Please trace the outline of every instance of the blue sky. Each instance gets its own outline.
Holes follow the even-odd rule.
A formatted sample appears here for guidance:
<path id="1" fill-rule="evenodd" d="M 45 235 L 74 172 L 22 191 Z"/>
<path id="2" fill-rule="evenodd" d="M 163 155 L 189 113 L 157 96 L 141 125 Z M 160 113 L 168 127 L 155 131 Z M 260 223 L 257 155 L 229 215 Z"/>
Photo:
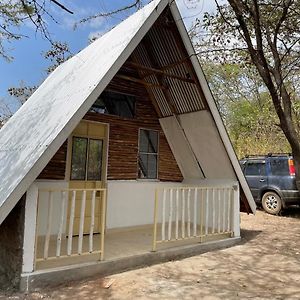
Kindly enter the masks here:
<path id="1" fill-rule="evenodd" d="M 101 34 L 107 31 L 113 26 L 132 13 L 128 11 L 110 18 L 99 18 L 88 23 L 79 26 L 74 30 L 74 23 L 79 20 L 96 12 L 101 12 L 110 11 L 119 7 L 127 3 L 132 3 L 134 0 L 90 0 L 86 1 L 80 0 L 65 0 L 59 1 L 75 13 L 73 15 L 69 14 L 53 4 L 49 3 L 48 8 L 59 24 L 49 21 L 48 26 L 53 40 L 67 42 L 70 47 L 72 53 L 76 53 L 86 46 L 90 37 L 96 34 Z M 0 100 L 4 98 L 13 105 L 13 100 L 7 95 L 7 88 L 19 85 L 21 81 L 28 85 L 38 85 L 45 79 L 46 75 L 45 70 L 49 63 L 44 59 L 42 54 L 50 48 L 49 42 L 41 37 L 40 33 L 35 33 L 35 29 L 30 22 L 22 27 L 20 32 L 28 37 L 7 45 L 9 52 L 14 58 L 13 62 L 8 62 L 0 57 Z M 211 12 L 215 10 L 215 4 L 214 0 L 176 0 L 187 27 L 197 18 L 201 18 L 205 11 Z"/>

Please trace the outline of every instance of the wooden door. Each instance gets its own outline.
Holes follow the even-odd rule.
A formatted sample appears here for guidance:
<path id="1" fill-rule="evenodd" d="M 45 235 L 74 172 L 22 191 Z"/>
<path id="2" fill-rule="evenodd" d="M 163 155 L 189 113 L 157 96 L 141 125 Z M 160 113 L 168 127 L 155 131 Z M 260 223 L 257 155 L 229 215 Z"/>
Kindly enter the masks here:
<path id="1" fill-rule="evenodd" d="M 107 126 L 104 124 L 95 123 L 95 122 L 82 121 L 73 132 L 71 147 L 72 151 L 71 156 L 69 189 L 83 189 L 106 188 L 106 173 L 107 141 Z M 81 212 L 82 192 L 78 191 L 76 193 L 75 211 L 73 231 L 74 236 L 79 234 L 80 216 Z M 86 201 L 84 227 L 84 234 L 88 234 L 90 229 L 91 217 L 91 212 L 92 192 L 88 191 L 86 194 Z M 96 193 L 95 214 L 95 224 L 94 231 L 95 233 L 100 232 L 101 216 L 101 198 L 103 194 L 99 192 Z"/>

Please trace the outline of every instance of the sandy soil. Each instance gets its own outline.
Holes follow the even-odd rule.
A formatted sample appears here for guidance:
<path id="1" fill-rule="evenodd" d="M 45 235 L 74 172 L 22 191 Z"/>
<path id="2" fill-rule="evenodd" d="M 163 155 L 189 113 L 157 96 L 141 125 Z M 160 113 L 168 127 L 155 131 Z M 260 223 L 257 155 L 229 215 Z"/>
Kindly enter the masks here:
<path id="1" fill-rule="evenodd" d="M 226 249 L 211 252 L 179 261 L 175 261 L 111 276 L 103 279 L 97 278 L 87 281 L 65 284 L 56 288 L 26 295 L 20 294 L 0 295 L 0 299 L 79 299 L 83 300 L 92 299 L 229 299 L 300 299 L 300 208 L 290 208 L 282 217 L 269 215 L 259 210 L 256 216 L 241 214 L 242 241 L 239 245 Z M 109 288 L 104 288 L 106 284 L 111 284 Z"/>

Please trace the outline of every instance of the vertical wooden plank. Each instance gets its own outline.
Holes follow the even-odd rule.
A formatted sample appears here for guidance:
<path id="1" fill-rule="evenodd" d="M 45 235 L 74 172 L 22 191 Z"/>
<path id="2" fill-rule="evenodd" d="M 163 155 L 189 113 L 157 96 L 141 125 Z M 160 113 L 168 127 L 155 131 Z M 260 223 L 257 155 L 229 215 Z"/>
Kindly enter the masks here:
<path id="1" fill-rule="evenodd" d="M 201 243 L 203 239 L 203 235 L 204 219 L 204 190 L 202 187 L 201 192 L 201 196 L 199 205 L 200 209 L 200 241 Z"/>
<path id="2" fill-rule="evenodd" d="M 66 200 L 66 191 L 61 191 L 60 196 L 61 194 L 61 213 L 59 227 L 57 238 L 56 256 L 56 257 L 60 257 L 61 252 L 61 248 L 62 236 L 63 229 L 65 218 Z"/>
<path id="3" fill-rule="evenodd" d="M 221 189 L 218 188 L 218 223 L 217 227 L 218 233 L 220 233 L 221 223 L 221 195 L 220 197 L 221 193 Z"/>
<path id="4" fill-rule="evenodd" d="M 208 235 L 208 223 L 209 217 L 208 219 L 209 211 L 209 190 L 207 187 L 206 191 L 205 206 L 205 235 Z"/>
<path id="5" fill-rule="evenodd" d="M 92 191 L 91 208 L 91 221 L 90 225 L 89 240 L 89 252 L 92 253 L 93 251 L 93 240 L 94 236 L 95 218 L 95 204 L 96 194 L 96 190 L 94 190 Z"/>
<path id="6" fill-rule="evenodd" d="M 216 213 L 216 189 L 214 188 L 212 188 L 212 234 L 215 233 Z"/>
<path id="7" fill-rule="evenodd" d="M 70 212 L 69 224 L 68 237 L 67 250 L 67 254 L 69 257 L 72 253 L 72 245 L 73 229 L 74 219 L 75 209 L 76 191 L 72 191 L 72 196 Z"/>
<path id="8" fill-rule="evenodd" d="M 52 220 L 53 202 L 53 192 L 51 191 L 49 191 L 48 203 L 48 207 L 47 224 L 47 229 L 45 238 L 44 251 L 44 259 L 47 259 L 48 257 L 49 246 L 50 240 L 51 230 L 52 224 Z"/>
<path id="9" fill-rule="evenodd" d="M 86 197 L 86 190 L 83 190 L 82 192 L 81 207 L 79 224 L 79 228 L 78 245 L 78 253 L 79 255 L 82 254 L 83 239 L 84 223 L 85 219 L 85 215 Z"/>
<path id="10" fill-rule="evenodd" d="M 198 194 L 198 190 L 196 187 L 194 190 L 194 208 L 193 225 L 193 236 L 196 237 L 197 235 L 197 202 Z"/>
<path id="11" fill-rule="evenodd" d="M 172 227 L 173 211 L 173 190 L 171 187 L 170 191 L 169 206 L 169 215 L 168 232 L 168 240 L 171 240 L 172 232 Z"/>
<path id="12" fill-rule="evenodd" d="M 157 233 L 157 217 L 158 201 L 158 191 L 156 188 L 155 192 L 154 209 L 154 221 L 153 236 L 152 251 L 154 252 L 156 251 Z"/>
<path id="13" fill-rule="evenodd" d="M 162 241 L 166 240 L 165 239 L 165 219 L 166 215 L 165 217 L 166 209 L 166 190 L 164 187 L 163 191 L 163 195 L 162 210 L 162 229 L 161 227 L 162 233 Z"/>
<path id="14" fill-rule="evenodd" d="M 181 210 L 182 208 L 181 224 L 181 235 L 184 240 L 185 236 L 185 191 L 183 187 L 182 192 L 182 205 Z"/>
<path id="15" fill-rule="evenodd" d="M 26 193 L 25 214 L 24 240 L 23 241 L 23 258 L 22 273 L 30 273 L 34 271 L 36 250 L 35 252 L 37 242 L 37 230 L 38 226 L 37 222 L 37 218 L 39 207 L 39 192 L 38 187 L 34 182 L 29 188 Z"/>
<path id="16" fill-rule="evenodd" d="M 223 221 L 222 232 L 225 232 L 226 230 L 225 223 L 226 225 L 226 209 L 227 205 L 226 200 L 226 195 L 224 187 L 222 190 L 222 202 L 223 214 L 223 218 L 222 216 Z"/>
<path id="17" fill-rule="evenodd" d="M 101 233 L 100 250 L 100 259 L 101 261 L 104 260 L 104 249 L 105 245 L 104 244 L 105 240 L 105 236 L 106 218 L 106 212 L 107 196 L 106 189 L 102 190 L 102 199 L 101 197 L 102 202 L 101 219 Z M 101 208 L 101 205 L 100 206 Z"/>
<path id="18" fill-rule="evenodd" d="M 179 227 L 179 190 L 177 187 L 176 192 L 176 215 L 175 220 L 176 218 L 175 225 L 175 237 L 176 241 L 178 239 Z"/>
<path id="19" fill-rule="evenodd" d="M 231 189 L 227 188 L 227 196 L 228 200 L 227 211 L 227 232 L 230 232 L 230 227 L 231 223 L 230 225 L 231 221 L 230 223 L 231 219 L 230 221 L 231 204 Z"/>
<path id="20" fill-rule="evenodd" d="M 189 237 L 191 236 L 191 232 L 190 228 L 191 220 L 190 205 L 191 191 L 191 189 L 188 189 L 187 202 L 187 220 L 188 218 L 187 223 L 187 236 Z"/>
<path id="21" fill-rule="evenodd" d="M 232 201 L 231 218 L 232 224 L 231 229 L 233 238 L 234 237 L 240 237 L 240 202 L 239 197 L 240 199 L 239 190 L 239 186 L 240 185 L 236 184 L 233 186 L 232 193 Z"/>

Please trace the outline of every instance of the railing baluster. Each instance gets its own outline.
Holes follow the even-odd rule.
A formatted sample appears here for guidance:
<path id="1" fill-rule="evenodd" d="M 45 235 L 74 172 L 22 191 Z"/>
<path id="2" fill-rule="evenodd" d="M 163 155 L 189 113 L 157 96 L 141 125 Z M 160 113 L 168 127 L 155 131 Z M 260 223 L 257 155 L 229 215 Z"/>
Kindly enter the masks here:
<path id="1" fill-rule="evenodd" d="M 204 217 L 204 189 L 201 189 L 201 196 L 199 205 L 200 209 L 200 242 L 202 242 L 203 238 L 203 233 Z"/>
<path id="2" fill-rule="evenodd" d="M 78 253 L 79 255 L 82 254 L 83 239 L 84 225 L 85 214 L 86 196 L 86 192 L 84 189 L 82 192 L 81 206 L 80 219 L 79 229 L 78 246 Z"/>
<path id="3" fill-rule="evenodd" d="M 157 239 L 157 218 L 158 210 L 158 189 L 155 189 L 155 194 L 154 211 L 154 223 L 153 234 L 152 251 L 154 252 L 156 251 Z"/>
<path id="4" fill-rule="evenodd" d="M 225 226 L 226 214 L 226 199 L 225 190 L 223 187 L 222 192 L 222 200 L 223 216 L 223 221 L 222 232 L 225 232 L 226 230 Z"/>
<path id="5" fill-rule="evenodd" d="M 218 189 L 218 233 L 220 233 L 221 221 L 221 195 L 220 197 L 221 193 L 221 191 L 222 190 Z"/>
<path id="6" fill-rule="evenodd" d="M 231 214 L 231 197 L 232 193 L 231 191 L 233 190 L 229 189 L 228 190 L 228 210 L 227 215 L 228 213 L 227 222 L 228 222 L 227 225 L 227 231 L 230 232 L 231 228 L 231 218 L 230 220 Z"/>
<path id="7" fill-rule="evenodd" d="M 187 219 L 188 217 L 187 226 L 187 234 L 189 238 L 191 235 L 190 225 L 191 221 L 190 206 L 191 190 L 189 189 L 188 188 L 187 204 Z"/>
<path id="8" fill-rule="evenodd" d="M 62 236 L 64 222 L 65 218 L 66 202 L 66 193 L 67 192 L 63 191 L 61 193 L 61 216 L 60 220 L 59 229 L 57 237 L 57 244 L 56 253 L 56 257 L 60 257 L 61 252 L 61 248 Z"/>
<path id="9" fill-rule="evenodd" d="M 173 210 L 173 189 L 170 189 L 169 207 L 169 216 L 168 233 L 168 240 L 171 240 L 172 226 Z"/>
<path id="10" fill-rule="evenodd" d="M 208 223 L 209 215 L 208 217 L 209 209 L 209 200 L 208 202 L 209 198 L 208 200 L 209 194 L 209 190 L 207 187 L 206 192 L 205 211 L 206 211 L 205 214 L 205 235 L 208 235 Z"/>
<path id="11" fill-rule="evenodd" d="M 215 232 L 215 228 L 216 214 L 216 200 L 215 202 L 216 198 L 216 192 L 215 188 L 212 188 L 212 234 L 216 233 Z"/>
<path id="12" fill-rule="evenodd" d="M 101 218 L 101 232 L 100 249 L 100 259 L 101 261 L 104 260 L 104 241 L 105 233 L 106 215 L 106 206 L 107 198 L 106 189 L 104 189 L 102 193 L 102 198 L 101 196 L 102 201 Z M 157 224 L 157 219 L 156 222 Z M 156 234 L 155 237 L 156 239 Z"/>
<path id="13" fill-rule="evenodd" d="M 185 238 L 185 191 L 186 190 L 182 189 L 182 210 L 181 225 L 181 232 L 182 238 Z"/>
<path id="14" fill-rule="evenodd" d="M 198 194 L 198 190 L 196 187 L 194 190 L 194 210 L 193 227 L 193 236 L 196 237 L 197 235 L 197 202 Z"/>
<path id="15" fill-rule="evenodd" d="M 72 253 L 72 246 L 73 228 L 74 222 L 75 206 L 76 196 L 76 192 L 74 189 L 72 192 L 71 208 L 70 213 L 69 226 L 68 237 L 67 250 L 67 254 L 69 257 Z"/>
<path id="16" fill-rule="evenodd" d="M 176 221 L 175 227 L 176 225 L 175 233 L 175 237 L 176 241 L 178 239 L 179 225 L 179 190 L 177 187 L 176 192 L 176 219 L 175 223 Z"/>
<path id="17" fill-rule="evenodd" d="M 162 229 L 161 227 L 162 233 L 162 239 L 164 242 L 165 238 L 165 219 L 166 215 L 165 217 L 166 209 L 166 189 L 163 189 L 163 194 L 162 211 Z"/>
<path id="18" fill-rule="evenodd" d="M 49 191 L 48 203 L 48 207 L 47 224 L 47 229 L 45 238 L 44 251 L 44 259 L 46 259 L 48 258 L 49 246 L 51 232 L 52 222 L 52 217 L 53 199 L 53 192 L 51 191 Z"/>
<path id="19" fill-rule="evenodd" d="M 89 242 L 89 252 L 92 253 L 93 251 L 93 241 L 94 235 L 95 217 L 95 204 L 96 194 L 96 190 L 93 190 L 92 192 L 91 209 L 91 221 L 90 225 Z"/>

